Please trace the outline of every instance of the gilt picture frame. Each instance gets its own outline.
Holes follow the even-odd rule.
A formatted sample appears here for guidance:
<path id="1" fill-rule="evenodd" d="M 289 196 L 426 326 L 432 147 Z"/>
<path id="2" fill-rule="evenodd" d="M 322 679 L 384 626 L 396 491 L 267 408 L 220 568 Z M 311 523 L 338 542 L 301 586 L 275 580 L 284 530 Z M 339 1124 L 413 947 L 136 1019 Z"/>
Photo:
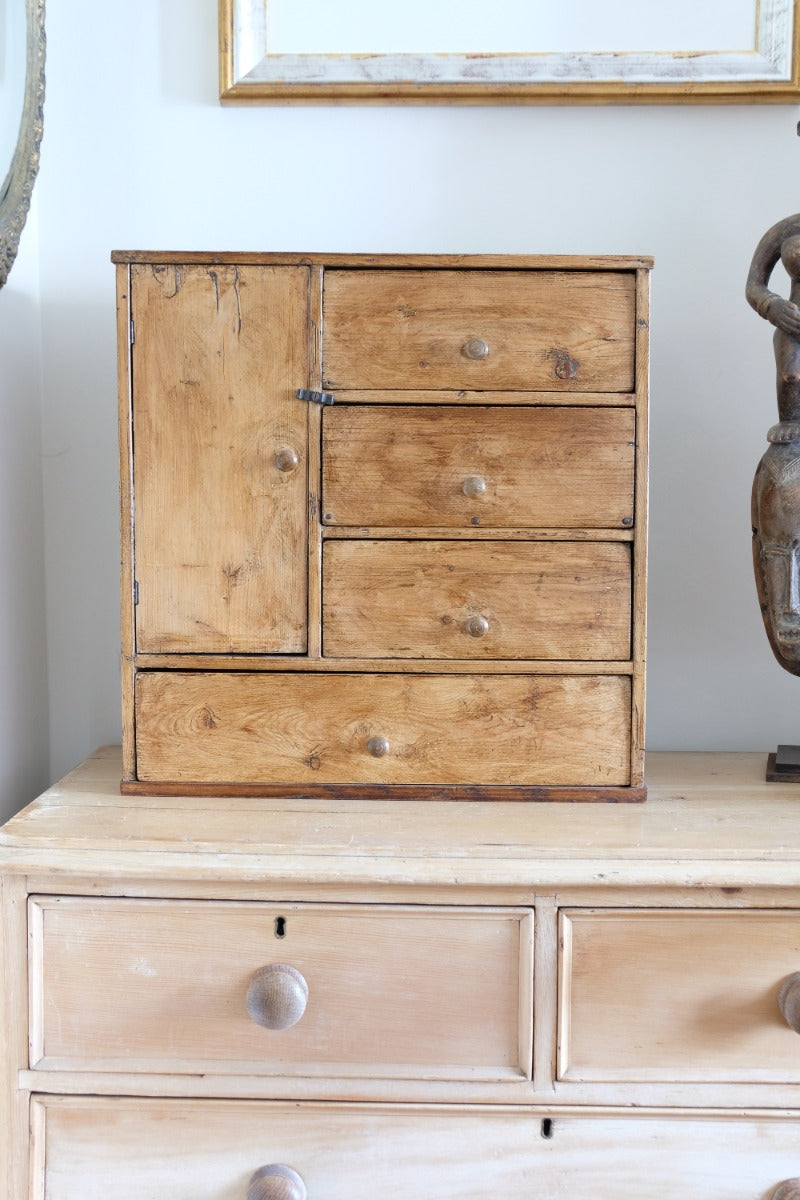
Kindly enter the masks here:
<path id="1" fill-rule="evenodd" d="M 714 0 L 702 6 L 687 0 L 645 6 L 632 0 L 497 0 L 483 13 L 480 0 L 359 0 L 219 0 L 220 100 L 225 103 L 335 103 L 560 104 L 796 102 L 800 93 L 798 18 L 799 0 Z"/>

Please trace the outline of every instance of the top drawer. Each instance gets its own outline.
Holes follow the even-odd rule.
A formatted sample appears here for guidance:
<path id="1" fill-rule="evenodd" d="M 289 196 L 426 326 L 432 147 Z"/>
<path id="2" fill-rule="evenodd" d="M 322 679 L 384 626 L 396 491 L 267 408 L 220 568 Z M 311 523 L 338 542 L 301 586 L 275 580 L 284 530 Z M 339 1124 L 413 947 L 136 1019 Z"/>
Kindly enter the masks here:
<path id="1" fill-rule="evenodd" d="M 800 1046 L 797 1036 L 781 1014 L 778 998 L 783 985 L 800 969 L 800 912 L 788 910 L 759 911 L 637 910 L 562 910 L 560 924 L 561 964 L 559 1078 L 569 1081 L 724 1082 L 797 1083 L 800 1079 Z"/>
<path id="2" fill-rule="evenodd" d="M 630 392 L 634 386 L 635 277 L 632 273 L 564 271 L 335 271 L 326 272 L 324 290 L 323 377 L 327 388 L 530 390 Z"/>
<path id="3" fill-rule="evenodd" d="M 531 1078 L 532 913 L 528 910 L 342 905 L 300 905 L 107 898 L 41 897 L 30 900 L 32 1064 L 34 1068 L 295 1076 L 362 1077 L 505 1082 Z"/>

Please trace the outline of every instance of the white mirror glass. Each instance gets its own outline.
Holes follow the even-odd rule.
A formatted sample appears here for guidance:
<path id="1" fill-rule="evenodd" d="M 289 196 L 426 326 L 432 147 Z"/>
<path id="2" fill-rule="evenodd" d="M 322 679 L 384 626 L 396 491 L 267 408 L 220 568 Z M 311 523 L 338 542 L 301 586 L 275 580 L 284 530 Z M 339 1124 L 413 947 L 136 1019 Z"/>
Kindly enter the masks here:
<path id="1" fill-rule="evenodd" d="M 507 54 L 617 52 L 669 53 L 699 51 L 749 51 L 755 48 L 759 0 L 603 0 L 558 0 L 460 0 L 266 0 L 267 40 L 270 54 Z"/>

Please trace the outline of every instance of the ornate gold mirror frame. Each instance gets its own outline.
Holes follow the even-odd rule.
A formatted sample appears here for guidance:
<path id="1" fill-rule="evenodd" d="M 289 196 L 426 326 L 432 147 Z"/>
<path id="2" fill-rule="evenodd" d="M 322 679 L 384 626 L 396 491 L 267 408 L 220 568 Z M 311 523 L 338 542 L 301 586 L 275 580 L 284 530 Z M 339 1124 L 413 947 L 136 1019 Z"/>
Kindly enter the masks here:
<path id="1" fill-rule="evenodd" d="M 45 64 L 44 0 L 26 0 L 26 59 L 24 93 L 18 138 L 6 176 L 0 189 L 0 287 L 5 283 L 17 253 L 21 234 L 28 214 L 34 182 L 38 171 L 40 148 L 43 131 L 43 113 L 45 82 L 44 68 Z"/>
<path id="2" fill-rule="evenodd" d="M 402 4 L 395 0 L 293 0 L 219 0 L 220 98 L 226 102 L 289 103 L 446 103 L 450 104 L 740 102 L 796 103 L 800 92 L 798 0 L 707 0 L 702 6 L 687 0 L 651 8 L 639 0 L 580 0 L 565 8 L 560 0 L 502 0 L 482 9 L 478 0 Z"/>

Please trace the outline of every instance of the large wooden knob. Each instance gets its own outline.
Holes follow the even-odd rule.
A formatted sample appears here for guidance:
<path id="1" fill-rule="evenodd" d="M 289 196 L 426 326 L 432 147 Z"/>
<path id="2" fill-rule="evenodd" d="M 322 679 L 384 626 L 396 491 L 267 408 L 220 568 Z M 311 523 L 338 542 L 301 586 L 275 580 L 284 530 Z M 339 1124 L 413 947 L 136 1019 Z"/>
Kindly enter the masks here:
<path id="1" fill-rule="evenodd" d="M 781 1012 L 788 1026 L 796 1033 L 800 1033 L 800 972 L 795 972 L 784 980 L 779 993 L 778 1002 Z"/>
<path id="2" fill-rule="evenodd" d="M 772 1193 L 770 1200 L 800 1200 L 800 1178 L 793 1178 L 781 1182 Z"/>
<path id="3" fill-rule="evenodd" d="M 300 1020 L 305 1011 L 308 998 L 308 985 L 302 974 L 291 965 L 280 963 L 273 963 L 260 968 L 251 978 L 246 997 L 247 1011 L 255 1022 L 269 1029 L 280 1030 L 290 1028 Z"/>
<path id="4" fill-rule="evenodd" d="M 250 1179 L 246 1200 L 307 1200 L 307 1189 L 300 1175 L 291 1168 L 280 1164 L 269 1164 L 258 1169 Z"/>

